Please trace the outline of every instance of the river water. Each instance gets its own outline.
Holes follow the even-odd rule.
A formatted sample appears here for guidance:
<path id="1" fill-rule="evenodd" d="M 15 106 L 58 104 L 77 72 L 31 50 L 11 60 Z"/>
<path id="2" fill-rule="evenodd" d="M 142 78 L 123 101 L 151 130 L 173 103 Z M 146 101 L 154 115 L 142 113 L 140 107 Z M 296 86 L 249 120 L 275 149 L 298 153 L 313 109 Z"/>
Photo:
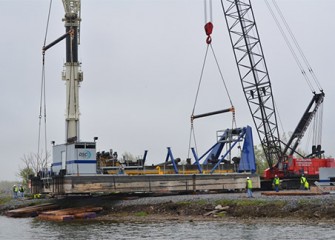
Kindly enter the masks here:
<path id="1" fill-rule="evenodd" d="M 64 240 L 69 239 L 73 240 L 77 239 L 146 239 L 158 240 L 159 239 L 204 239 L 208 240 L 213 239 L 244 239 L 248 240 L 255 239 L 305 239 L 335 239 L 335 225 L 332 223 L 308 223 L 292 222 L 258 221 L 253 223 L 252 221 L 244 222 L 223 222 L 219 221 L 209 222 L 185 222 L 171 221 L 152 223 L 117 223 L 109 221 L 88 221 L 58 222 L 40 221 L 36 219 L 29 218 L 17 219 L 0 216 L 0 240 L 21 239 L 44 239 L 51 240 L 60 239 Z"/>

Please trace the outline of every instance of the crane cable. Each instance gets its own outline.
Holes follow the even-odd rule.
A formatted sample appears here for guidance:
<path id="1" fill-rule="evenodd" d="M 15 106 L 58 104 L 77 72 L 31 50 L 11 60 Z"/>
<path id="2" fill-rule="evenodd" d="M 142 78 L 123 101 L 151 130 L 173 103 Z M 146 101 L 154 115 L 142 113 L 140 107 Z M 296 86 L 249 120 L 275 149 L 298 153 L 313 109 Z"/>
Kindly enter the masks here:
<path id="1" fill-rule="evenodd" d="M 45 160 L 46 162 L 48 157 L 47 144 L 47 120 L 46 122 L 47 117 L 46 110 L 47 110 L 46 103 L 46 91 L 45 70 L 45 53 L 43 50 L 42 59 L 42 72 L 41 81 L 40 102 L 39 122 L 38 137 L 38 144 L 37 155 L 38 161 L 41 161 L 40 151 L 41 143 L 41 138 L 42 118 L 42 113 L 44 117 L 44 132 L 45 156 Z M 52 0 L 50 0 L 46 28 L 43 46 L 45 47 L 46 43 L 49 25 L 51 12 L 52 4 Z M 42 108 L 42 104 L 43 106 L 43 111 Z"/>
<path id="2" fill-rule="evenodd" d="M 265 3 L 277 26 L 283 37 L 285 42 L 289 49 L 295 61 L 298 66 L 308 85 L 310 89 L 315 94 L 315 90 L 311 82 L 311 81 L 307 75 L 305 70 L 296 53 L 293 48 L 293 47 L 288 38 L 278 19 L 275 14 L 267 0 L 264 0 Z M 295 45 L 303 59 L 308 68 L 310 73 L 314 79 L 314 81 L 317 85 L 319 89 L 322 89 L 314 73 L 300 47 L 295 37 L 283 15 L 279 7 L 275 2 L 274 0 L 272 1 L 280 17 L 284 24 L 286 29 L 293 41 Z"/>
<path id="3" fill-rule="evenodd" d="M 208 1 L 204 0 L 204 16 L 205 30 L 207 37 L 206 41 L 207 45 L 205 54 L 202 67 L 199 81 L 196 93 L 195 101 L 193 106 L 192 115 L 190 116 L 193 116 L 195 111 L 196 104 L 198 97 L 201 83 L 203 75 L 207 57 L 208 53 L 209 45 L 211 42 L 211 34 L 213 29 L 212 18 L 212 2 L 213 1 L 209 0 L 209 8 L 207 7 L 208 3 Z M 189 159 L 191 146 L 192 138 L 193 136 L 194 147 L 195 145 L 195 151 L 198 152 L 194 126 L 192 118 L 191 119 L 191 124 L 189 140 L 188 155 Z M 209 14 L 209 18 L 208 20 L 208 16 Z"/>
<path id="4" fill-rule="evenodd" d="M 281 10 L 275 0 L 271 0 L 278 14 L 294 44 L 300 55 L 309 72 L 313 79 L 315 84 L 320 92 L 323 92 L 321 85 L 308 60 L 301 48 L 291 29 L 284 16 Z M 306 74 L 306 73 L 295 52 L 279 22 L 269 4 L 266 0 L 265 2 L 283 37 L 293 56 L 301 71 L 305 78 L 308 85 L 313 93 L 315 93 L 314 89 L 311 82 Z M 312 143 L 315 145 L 322 142 L 322 126 L 323 116 L 322 118 L 323 110 L 323 104 L 320 105 L 320 110 L 314 119 L 313 128 L 313 133 L 314 131 Z"/>
<path id="5" fill-rule="evenodd" d="M 273 4 L 275 7 L 285 26 L 300 54 L 306 65 L 308 69 L 308 70 L 320 91 L 322 90 L 321 84 L 320 83 L 311 66 L 307 58 L 301 48 L 286 20 L 281 10 L 275 0 L 272 0 Z"/>
<path id="6" fill-rule="evenodd" d="M 205 24 L 209 22 L 213 22 L 212 13 L 212 0 L 204 0 L 204 18 L 205 18 L 204 20 Z M 209 8 L 206 6 L 209 5 Z M 209 18 L 208 16 L 207 14 L 209 14 Z"/>
<path id="7" fill-rule="evenodd" d="M 199 94 L 201 84 L 203 77 L 205 67 L 208 54 L 209 47 L 210 47 L 218 69 L 221 78 L 230 103 L 232 107 L 234 106 L 225 81 L 222 72 L 217 58 L 213 47 L 211 43 L 212 41 L 211 35 L 213 30 L 212 17 L 212 0 L 204 0 L 205 24 L 205 31 L 207 36 L 206 41 L 207 45 L 204 58 L 203 63 L 201 70 L 200 77 L 196 93 L 194 105 L 193 104 L 192 117 L 194 114 Z M 191 117 L 191 126 L 189 140 L 188 154 L 188 158 L 189 158 L 191 146 L 192 136 L 195 145 L 195 149 L 197 153 L 197 147 L 193 120 Z M 236 127 L 235 110 L 231 113 L 233 114 L 232 125 Z M 209 7 L 206 6 L 209 5 Z"/>
<path id="8" fill-rule="evenodd" d="M 320 105 L 320 109 L 317 113 L 314 119 L 314 131 L 315 133 L 313 137 L 313 143 L 314 145 L 321 144 L 322 140 L 322 131 L 323 113 L 323 104 Z"/>
<path id="9" fill-rule="evenodd" d="M 200 87 L 202 80 L 203 75 L 205 66 L 208 53 L 209 45 L 208 43 L 206 49 L 206 50 L 204 58 L 199 81 L 196 93 L 195 101 L 193 107 L 192 114 L 191 116 L 195 115 L 194 114 L 197 101 L 199 93 Z M 191 120 L 191 125 L 189 141 L 188 153 L 188 157 L 189 159 L 191 145 L 192 135 L 194 140 L 195 148 L 196 152 L 198 152 L 195 138 L 195 132 L 192 118 Z"/>
<path id="10" fill-rule="evenodd" d="M 307 58 L 301 48 L 293 33 L 284 16 L 281 10 L 275 0 L 272 0 L 274 6 L 286 28 L 286 29 L 290 36 L 298 51 L 304 62 L 316 85 L 321 92 L 323 91 L 320 83 L 309 62 Z M 313 128 L 315 133 L 313 139 L 313 144 L 317 146 L 317 143 L 321 144 L 322 138 L 322 132 L 323 112 L 323 104 L 321 104 L 320 108 L 321 108 L 319 112 L 318 110 L 318 114 L 314 119 L 314 126 Z"/>

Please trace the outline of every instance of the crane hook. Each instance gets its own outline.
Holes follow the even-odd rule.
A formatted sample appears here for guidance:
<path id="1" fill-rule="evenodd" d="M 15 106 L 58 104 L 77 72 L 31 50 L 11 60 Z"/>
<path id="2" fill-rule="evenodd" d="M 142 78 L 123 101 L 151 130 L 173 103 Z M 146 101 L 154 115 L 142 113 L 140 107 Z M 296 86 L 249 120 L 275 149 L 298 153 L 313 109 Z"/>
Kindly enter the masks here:
<path id="1" fill-rule="evenodd" d="M 213 26 L 212 22 L 209 22 L 204 25 L 206 26 L 204 26 L 207 37 L 206 42 L 207 44 L 211 44 L 212 39 L 211 36 L 213 30 Z"/>

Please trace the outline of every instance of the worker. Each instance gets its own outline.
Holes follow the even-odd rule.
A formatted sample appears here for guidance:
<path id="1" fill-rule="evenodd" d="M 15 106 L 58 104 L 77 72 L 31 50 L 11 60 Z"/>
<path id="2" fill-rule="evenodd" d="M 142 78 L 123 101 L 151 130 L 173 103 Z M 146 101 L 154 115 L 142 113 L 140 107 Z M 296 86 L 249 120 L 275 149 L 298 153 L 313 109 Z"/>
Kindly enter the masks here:
<path id="1" fill-rule="evenodd" d="M 158 174 L 161 175 L 164 173 L 162 172 L 160 166 L 156 166 L 157 171 L 158 169 Z"/>
<path id="2" fill-rule="evenodd" d="M 275 177 L 273 180 L 273 185 L 276 192 L 279 192 L 280 179 L 279 178 L 276 174 Z"/>
<path id="3" fill-rule="evenodd" d="M 248 176 L 247 178 L 246 185 L 247 193 L 247 197 L 249 198 L 253 198 L 252 189 L 252 181 Z"/>
<path id="4" fill-rule="evenodd" d="M 41 198 L 41 194 L 39 193 L 35 194 L 33 196 L 34 199 L 38 199 Z"/>
<path id="5" fill-rule="evenodd" d="M 24 196 L 24 189 L 22 185 L 21 184 L 18 190 L 20 194 L 20 197 L 23 198 Z"/>
<path id="6" fill-rule="evenodd" d="M 125 173 L 125 166 L 124 168 L 123 164 L 120 164 L 118 172 L 119 175 L 124 175 Z"/>
<path id="7" fill-rule="evenodd" d="M 302 174 L 300 180 L 300 190 L 304 190 L 305 189 L 305 185 L 307 181 L 306 176 L 305 178 L 304 174 Z"/>
<path id="8" fill-rule="evenodd" d="M 305 190 L 309 190 L 309 184 L 307 180 L 306 180 L 304 184 L 304 188 Z"/>
<path id="9" fill-rule="evenodd" d="M 13 188 L 13 197 L 15 200 L 18 196 L 18 188 L 14 183 Z"/>

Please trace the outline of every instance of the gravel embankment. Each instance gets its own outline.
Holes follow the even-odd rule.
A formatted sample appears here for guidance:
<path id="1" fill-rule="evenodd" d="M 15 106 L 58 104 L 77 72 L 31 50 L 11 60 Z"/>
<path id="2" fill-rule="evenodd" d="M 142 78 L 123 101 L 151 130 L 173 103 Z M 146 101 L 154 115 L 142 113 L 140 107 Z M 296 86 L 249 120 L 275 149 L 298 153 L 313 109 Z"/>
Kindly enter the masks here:
<path id="1" fill-rule="evenodd" d="M 27 206 L 36 205 L 48 202 L 51 201 L 48 199 L 13 199 L 3 204 L 0 204 L 0 215 L 4 214 L 6 211 L 23 207 Z"/>
<path id="2" fill-rule="evenodd" d="M 248 199 L 244 193 L 205 194 L 189 195 L 180 195 L 157 197 L 146 197 L 137 199 L 117 201 L 113 201 L 106 208 L 106 215 L 101 218 L 107 220 L 130 221 L 142 221 L 174 219 L 181 220 L 209 220 L 226 218 L 247 219 L 280 218 L 291 219 L 302 219 L 314 221 L 328 220 L 335 221 L 335 195 L 288 196 L 267 196 L 261 195 L 261 192 L 254 192 L 254 198 Z M 227 209 L 209 214 L 214 211 L 218 205 Z"/>
<path id="3" fill-rule="evenodd" d="M 5 211 L 27 205 L 33 205 L 52 201 L 63 208 L 72 207 L 91 206 L 93 205 L 103 207 L 104 210 L 97 220 L 137 221 L 164 220 L 174 219 L 183 220 L 209 220 L 233 217 L 238 219 L 269 218 L 302 219 L 306 219 L 314 221 L 323 220 L 328 220 L 335 221 L 335 195 L 283 196 L 266 196 L 261 194 L 261 192 L 254 192 L 254 198 L 248 199 L 245 193 L 196 194 L 188 195 L 176 195 L 152 197 L 142 197 L 130 196 L 118 198 L 114 195 L 106 196 L 85 197 L 67 198 L 59 200 L 55 199 L 21 200 L 12 200 L 5 204 L 0 205 L 0 213 L 4 213 Z M 212 214 L 208 214 L 216 208 L 219 204 L 226 208 L 224 211 L 216 212 Z"/>
<path id="4" fill-rule="evenodd" d="M 135 199 L 115 202 L 115 206 L 125 206 L 148 205 L 152 205 L 164 203 L 169 202 L 175 203 L 188 201 L 193 202 L 201 201 L 205 201 L 210 204 L 222 200 L 244 200 L 255 201 L 259 200 L 272 202 L 276 200 L 292 202 L 297 202 L 301 201 L 308 202 L 314 202 L 316 201 L 322 204 L 330 204 L 335 203 L 335 195 L 325 194 L 327 195 L 321 195 L 299 196 L 266 196 L 261 194 L 261 192 L 254 192 L 253 194 L 254 198 L 250 199 L 247 198 L 245 193 L 231 193 L 209 194 L 181 195 L 177 195 L 157 197 L 146 197 Z"/>

